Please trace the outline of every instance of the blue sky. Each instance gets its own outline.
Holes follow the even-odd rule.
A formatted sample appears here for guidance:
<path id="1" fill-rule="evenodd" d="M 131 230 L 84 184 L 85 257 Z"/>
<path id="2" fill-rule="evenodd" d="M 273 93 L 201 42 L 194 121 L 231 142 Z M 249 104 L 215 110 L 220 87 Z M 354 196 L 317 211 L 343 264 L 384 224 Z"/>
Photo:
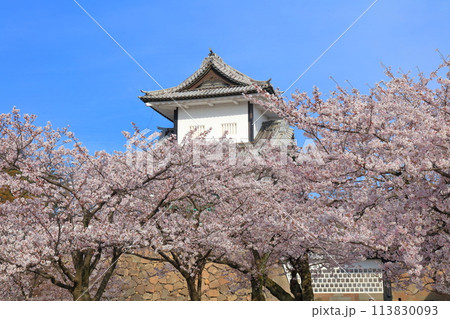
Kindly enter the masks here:
<path id="1" fill-rule="evenodd" d="M 272 83 L 284 91 L 374 0 L 369 0 L 213 1 L 158 1 L 130 0 L 126 1 L 78 0 L 88 12 L 164 87 L 175 86 L 196 70 L 210 47 L 229 64 L 257 80 L 272 78 Z M 13 1 L 3 0 L 0 5 L 0 112 L 9 112 L 14 104 L 24 112 L 37 114 L 39 124 L 51 121 L 55 127 L 69 126 L 89 149 L 110 151 L 123 148 L 125 141 L 120 131 L 131 130 L 130 122 L 136 122 L 142 129 L 169 125 L 168 121 L 145 106 L 137 97 L 140 89 L 154 90 L 159 88 L 72 0 L 17 0 Z M 380 62 L 397 69 L 430 71 L 441 62 L 435 48 L 445 55 L 450 53 L 450 0 L 379 0 L 374 6 L 293 88 L 310 92 L 314 84 L 326 92 L 336 87 L 330 76 L 344 86 L 349 79 L 353 86 L 363 90 L 384 78 Z"/>

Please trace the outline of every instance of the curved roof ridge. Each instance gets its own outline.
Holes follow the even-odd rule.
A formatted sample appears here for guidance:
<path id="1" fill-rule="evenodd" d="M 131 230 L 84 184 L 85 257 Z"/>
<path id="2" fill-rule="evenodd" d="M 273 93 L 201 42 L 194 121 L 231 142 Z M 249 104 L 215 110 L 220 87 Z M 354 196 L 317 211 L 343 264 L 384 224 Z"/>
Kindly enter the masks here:
<path id="1" fill-rule="evenodd" d="M 158 95 L 167 93 L 171 93 L 180 92 L 194 84 L 204 75 L 212 68 L 213 68 L 222 75 L 226 78 L 234 82 L 238 83 L 242 86 L 247 86 L 252 85 L 255 83 L 259 85 L 267 85 L 271 81 L 257 81 L 248 76 L 232 67 L 223 61 L 223 59 L 211 50 L 208 56 L 204 58 L 199 68 L 192 74 L 186 79 L 178 85 L 174 87 L 169 88 L 160 90 L 149 91 L 145 91 L 141 90 L 141 92 L 146 94 L 148 96 Z"/>
<path id="2" fill-rule="evenodd" d="M 214 53 L 210 54 L 212 55 L 206 57 L 211 59 L 211 63 L 225 75 L 244 84 L 250 85 L 254 82 L 256 82 L 256 81 L 248 76 L 225 63 L 221 57 Z"/>

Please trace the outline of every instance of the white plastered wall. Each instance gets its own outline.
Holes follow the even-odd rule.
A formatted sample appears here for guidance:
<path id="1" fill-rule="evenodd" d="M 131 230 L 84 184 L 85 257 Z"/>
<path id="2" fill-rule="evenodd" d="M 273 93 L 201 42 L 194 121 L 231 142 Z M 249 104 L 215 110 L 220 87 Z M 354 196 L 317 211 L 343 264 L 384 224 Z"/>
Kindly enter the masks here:
<path id="1" fill-rule="evenodd" d="M 248 105 L 246 101 L 242 101 L 237 104 L 231 103 L 216 104 L 212 106 L 191 106 L 186 110 L 179 108 L 178 115 L 178 141 L 181 141 L 184 136 L 189 132 L 192 126 L 204 126 L 205 130 L 212 128 L 211 132 L 208 136 L 208 138 L 220 138 L 222 135 L 222 124 L 229 123 L 236 123 L 236 134 L 228 137 L 233 138 L 240 142 L 248 142 Z"/>
<path id="2" fill-rule="evenodd" d="M 257 105 L 254 105 L 254 137 L 256 137 L 261 127 L 262 123 L 270 119 L 268 117 L 267 115 L 267 111 L 265 114 L 261 106 Z"/>

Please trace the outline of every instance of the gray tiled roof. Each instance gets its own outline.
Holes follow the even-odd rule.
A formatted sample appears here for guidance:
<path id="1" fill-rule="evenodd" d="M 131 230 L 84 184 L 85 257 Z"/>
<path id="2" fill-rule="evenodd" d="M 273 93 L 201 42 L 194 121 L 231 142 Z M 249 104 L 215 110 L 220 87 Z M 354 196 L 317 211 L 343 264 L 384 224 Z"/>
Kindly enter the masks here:
<path id="1" fill-rule="evenodd" d="M 262 123 L 260 129 L 253 142 L 249 142 L 239 143 L 238 146 L 244 148 L 250 147 L 250 145 L 262 146 L 265 145 L 269 140 L 272 146 L 295 146 L 294 133 L 294 128 L 289 127 L 288 123 L 284 120 L 270 120 Z"/>
<path id="2" fill-rule="evenodd" d="M 166 101 L 174 99 L 179 100 L 198 98 L 214 97 L 234 95 L 246 93 L 252 93 L 257 91 L 253 85 L 241 86 L 225 87 L 209 89 L 201 89 L 184 91 L 178 92 L 174 92 L 155 94 L 151 94 L 140 97 L 144 102 L 155 101 Z"/>
<path id="3" fill-rule="evenodd" d="M 255 84 L 265 89 L 273 91 L 270 81 L 256 81 L 228 65 L 216 54 L 211 52 L 203 61 L 199 69 L 180 84 L 178 86 L 162 90 L 148 91 L 142 91 L 146 95 L 138 97 L 145 102 L 158 101 L 166 101 L 174 99 L 187 99 L 235 95 L 239 95 L 243 93 L 251 93 L 256 92 Z M 192 89 L 189 88 L 202 78 L 202 77 L 212 69 L 228 80 L 235 84 L 227 87 L 198 88 Z"/>
<path id="4" fill-rule="evenodd" d="M 278 140 L 290 140 L 294 138 L 294 130 L 288 125 L 286 121 L 282 120 L 269 120 L 271 121 L 266 121 L 261 124 L 261 127 L 255 139 L 255 143 L 261 140 L 271 140 L 276 142 Z"/>

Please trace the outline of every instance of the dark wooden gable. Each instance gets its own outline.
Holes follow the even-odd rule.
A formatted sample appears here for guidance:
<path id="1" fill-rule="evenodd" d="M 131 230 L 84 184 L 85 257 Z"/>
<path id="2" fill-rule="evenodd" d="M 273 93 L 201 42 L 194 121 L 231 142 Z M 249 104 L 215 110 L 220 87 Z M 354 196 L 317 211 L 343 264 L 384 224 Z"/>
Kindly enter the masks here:
<path id="1" fill-rule="evenodd" d="M 192 90 L 217 88 L 235 86 L 243 85 L 233 81 L 229 79 L 222 75 L 218 72 L 211 66 L 208 71 L 201 77 L 189 87 L 184 90 Z"/>

